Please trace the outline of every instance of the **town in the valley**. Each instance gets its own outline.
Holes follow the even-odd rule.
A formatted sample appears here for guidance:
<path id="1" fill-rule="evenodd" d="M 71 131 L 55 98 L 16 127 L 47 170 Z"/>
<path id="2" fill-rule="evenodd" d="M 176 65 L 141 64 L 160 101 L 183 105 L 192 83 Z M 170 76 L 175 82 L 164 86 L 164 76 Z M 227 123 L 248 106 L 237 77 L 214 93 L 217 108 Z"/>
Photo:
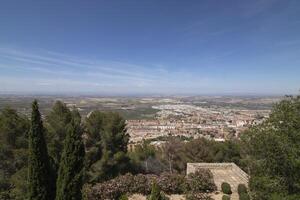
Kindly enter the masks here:
<path id="1" fill-rule="evenodd" d="M 267 118 L 271 110 L 272 105 L 282 99 L 282 97 L 272 96 L 179 96 L 159 97 L 161 96 L 136 97 L 90 97 L 76 96 L 72 97 L 60 96 L 39 96 L 41 106 L 41 110 L 44 115 L 50 111 L 55 101 L 60 100 L 66 103 L 69 108 L 75 108 L 79 110 L 83 117 L 87 117 L 93 110 L 110 111 L 118 112 L 126 119 L 127 131 L 130 136 L 130 147 L 139 144 L 144 140 L 150 140 L 151 144 L 159 146 L 172 136 L 176 136 L 184 140 L 189 140 L 195 138 L 203 137 L 221 142 L 229 139 L 238 138 L 243 131 L 252 125 L 258 124 Z M 30 105 L 30 101 L 35 97 L 31 96 L 8 96 L 1 96 L 1 102 L 0 106 L 9 105 L 16 108 L 20 112 L 29 115 L 31 109 L 23 105 Z"/>
<path id="2" fill-rule="evenodd" d="M 183 104 L 174 105 L 170 104 L 155 106 L 152 107 L 158 110 L 154 119 L 147 119 L 127 120 L 127 129 L 130 136 L 130 140 L 132 144 L 139 143 L 144 140 L 151 139 L 153 145 L 159 145 L 165 141 L 159 140 L 171 136 L 176 136 L 187 139 L 203 137 L 217 141 L 222 141 L 229 139 L 238 138 L 241 132 L 248 128 L 249 126 L 261 123 L 264 119 L 268 117 L 270 110 L 250 110 L 240 109 L 218 108 L 205 108 L 198 106 Z"/>

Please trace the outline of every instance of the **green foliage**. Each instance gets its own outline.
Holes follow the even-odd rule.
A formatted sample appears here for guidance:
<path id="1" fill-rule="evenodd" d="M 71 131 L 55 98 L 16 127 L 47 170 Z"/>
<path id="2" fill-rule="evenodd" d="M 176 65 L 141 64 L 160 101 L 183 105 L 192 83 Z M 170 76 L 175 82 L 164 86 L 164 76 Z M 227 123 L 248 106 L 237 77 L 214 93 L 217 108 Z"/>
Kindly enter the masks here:
<path id="1" fill-rule="evenodd" d="M 229 195 L 223 195 L 222 198 L 222 200 L 230 200 L 231 199 Z"/>
<path id="2" fill-rule="evenodd" d="M 168 200 L 169 198 L 164 195 L 161 191 L 161 190 L 159 186 L 155 181 L 152 185 L 151 193 L 147 198 L 147 200 Z"/>
<path id="3" fill-rule="evenodd" d="M 232 194 L 231 187 L 229 183 L 225 182 L 224 181 L 221 185 L 221 189 L 224 194 L 230 194 L 228 195 Z"/>
<path id="4" fill-rule="evenodd" d="M 241 167 L 243 167 L 242 163 L 241 162 L 242 157 L 241 152 L 240 146 L 241 146 L 240 142 L 237 140 L 228 140 L 230 141 L 220 142 L 212 142 L 213 144 L 213 162 L 233 162 Z"/>
<path id="5" fill-rule="evenodd" d="M 126 127 L 125 120 L 117 113 L 107 112 L 109 113 L 103 113 L 99 111 L 94 111 L 87 119 L 86 125 L 87 129 L 87 148 L 89 153 L 87 162 L 90 167 L 88 173 L 90 182 L 94 182 L 106 180 L 112 178 L 129 170 L 130 162 L 129 158 L 127 155 L 127 145 L 129 140 L 129 136 L 126 132 L 125 125 Z"/>
<path id="6" fill-rule="evenodd" d="M 238 187 L 238 194 L 247 193 L 247 187 L 243 184 L 239 184 Z"/>
<path id="7" fill-rule="evenodd" d="M 78 200 L 82 199 L 81 189 L 83 184 L 84 162 L 84 157 L 85 153 L 84 146 L 82 140 L 82 136 L 83 130 L 80 124 L 80 120 L 78 120 L 78 113 L 74 110 L 73 118 L 72 122 L 68 125 L 64 147 L 62 155 L 58 174 L 57 183 L 56 200 Z"/>
<path id="8" fill-rule="evenodd" d="M 26 178 L 27 173 L 19 173 L 20 169 L 24 171 L 27 165 L 27 149 L 28 143 L 27 138 L 30 126 L 29 120 L 24 116 L 19 114 L 14 110 L 6 106 L 0 113 L 0 174 L 0 191 L 1 199 L 6 199 L 10 198 L 17 199 L 23 199 L 26 192 Z M 22 191 L 22 194 L 21 194 L 16 191 Z"/>
<path id="9" fill-rule="evenodd" d="M 212 199 L 208 194 L 202 193 L 194 193 L 190 192 L 185 195 L 186 199 L 187 200 L 212 200 Z"/>
<path id="10" fill-rule="evenodd" d="M 250 197 L 248 193 L 247 188 L 244 184 L 239 184 L 238 187 L 239 200 L 250 200 Z"/>
<path id="11" fill-rule="evenodd" d="M 300 195 L 298 194 L 292 194 L 294 195 L 289 195 L 283 198 L 280 199 L 293 200 L 299 200 L 300 199 Z"/>
<path id="12" fill-rule="evenodd" d="M 11 147 L 16 148 L 25 148 L 27 144 L 25 137 L 26 137 L 29 127 L 28 119 L 22 116 L 18 115 L 16 111 L 8 107 L 4 109 L 3 109 L 1 113 L 0 120 L 0 138 L 1 144 L 5 144 Z"/>
<path id="13" fill-rule="evenodd" d="M 92 192 L 92 186 L 89 184 L 87 183 L 83 185 L 82 190 L 82 199 L 85 200 L 90 200 L 95 199 L 94 194 Z"/>
<path id="14" fill-rule="evenodd" d="M 160 193 L 161 191 L 157 183 L 155 181 L 152 185 L 151 193 L 147 199 L 150 200 L 160 200 L 160 195 L 161 197 Z"/>
<path id="15" fill-rule="evenodd" d="M 27 194 L 28 186 L 26 181 L 27 179 L 28 173 L 28 169 L 27 167 L 23 167 L 10 177 L 10 182 L 13 186 L 10 190 L 10 195 L 12 199 L 19 200 L 23 200 L 24 198 L 24 194 Z"/>
<path id="16" fill-rule="evenodd" d="M 287 97 L 282 101 L 275 105 L 270 115 L 269 119 L 260 125 L 253 127 L 244 134 L 245 149 L 247 150 L 249 165 L 248 165 L 251 172 L 250 184 L 250 188 L 253 193 L 254 199 L 264 200 L 269 199 L 274 195 L 279 194 L 284 195 L 284 199 L 289 197 L 287 196 L 299 194 L 300 188 L 300 108 L 300 96 L 295 97 Z"/>
<path id="17" fill-rule="evenodd" d="M 177 172 L 181 173 L 185 173 L 186 169 L 186 163 L 191 162 L 233 162 L 242 167 L 246 167 L 242 161 L 242 157 L 240 147 L 240 141 L 236 140 L 221 142 L 217 142 L 203 138 L 201 138 L 185 142 L 182 141 L 177 138 L 170 138 L 163 147 L 162 149 L 156 150 L 155 155 L 159 161 L 163 164 L 161 171 Z"/>
<path id="18" fill-rule="evenodd" d="M 154 159 L 156 151 L 154 146 L 150 145 L 148 141 L 143 141 L 142 144 L 136 145 L 133 151 L 129 152 L 129 156 L 131 160 L 131 161 L 137 170 L 138 171 L 143 171 L 147 173 L 156 171 L 155 170 L 155 166 L 153 166 L 152 157 Z"/>
<path id="19" fill-rule="evenodd" d="M 118 199 L 121 200 L 128 200 L 128 196 L 127 195 L 123 195 Z"/>
<path id="20" fill-rule="evenodd" d="M 286 195 L 287 191 L 286 193 L 287 188 L 282 179 L 274 177 L 270 177 L 261 175 L 259 176 L 255 176 L 250 178 L 250 182 L 249 185 L 251 189 L 251 190 L 254 194 L 254 199 L 259 199 L 261 198 L 263 200 L 271 199 L 271 196 L 278 193 L 284 195 Z"/>
<path id="21" fill-rule="evenodd" d="M 38 109 L 38 104 L 36 100 L 35 100 L 32 105 L 31 125 L 31 129 L 29 133 L 29 150 L 28 169 L 29 173 L 28 174 L 28 182 L 29 186 L 28 193 L 28 198 L 31 200 L 53 200 L 54 198 L 55 192 L 53 180 L 53 176 L 51 175 L 51 171 L 50 166 L 46 143 L 44 137 L 44 129 L 40 113 Z"/>
<path id="22" fill-rule="evenodd" d="M 60 160 L 66 160 L 61 164 L 60 177 L 58 181 L 60 190 L 73 190 L 70 195 L 71 197 L 75 192 L 81 192 L 73 188 L 81 188 L 82 182 L 82 174 L 79 169 L 83 167 L 83 156 L 76 155 L 76 151 L 69 150 L 64 158 L 62 158 L 64 142 L 71 129 L 76 132 L 78 129 L 70 124 L 80 124 L 81 120 L 79 113 L 70 111 L 65 104 L 59 101 L 55 103 L 51 112 L 46 117 L 45 125 L 46 129 L 44 129 L 38 107 L 36 100 L 33 104 L 33 109 L 31 121 L 31 130 L 29 133 L 30 121 L 24 116 L 19 115 L 16 111 L 9 108 L 2 109 L 0 115 L 0 194 L 2 199 L 24 199 L 24 196 L 28 194 L 29 199 L 53 199 L 55 194 L 55 181 Z M 86 159 L 89 181 L 103 181 L 128 171 L 132 165 L 127 154 L 127 146 L 129 138 L 125 128 L 125 121 L 121 116 L 116 113 L 103 113 L 95 110 L 87 119 L 85 139 L 86 149 L 88 153 Z M 77 169 L 65 165 L 74 163 L 76 159 L 81 161 L 76 164 Z M 75 142 L 80 148 L 80 153 L 84 152 L 83 145 Z M 74 143 L 75 140 L 72 136 L 68 143 Z M 73 181 L 78 182 L 77 186 L 72 185 Z M 80 127 L 80 136 L 83 131 L 83 127 Z"/>
<path id="23" fill-rule="evenodd" d="M 239 200 L 250 200 L 250 197 L 248 193 L 240 193 L 239 196 Z"/>
<path id="24" fill-rule="evenodd" d="M 72 116 L 71 112 L 64 103 L 60 101 L 56 101 L 51 111 L 46 117 L 46 121 L 45 126 L 47 129 L 47 138 L 48 144 L 49 154 L 53 160 L 53 164 L 57 166 L 59 165 L 60 159 L 64 144 L 64 141 L 66 136 L 68 124 L 72 121 Z"/>

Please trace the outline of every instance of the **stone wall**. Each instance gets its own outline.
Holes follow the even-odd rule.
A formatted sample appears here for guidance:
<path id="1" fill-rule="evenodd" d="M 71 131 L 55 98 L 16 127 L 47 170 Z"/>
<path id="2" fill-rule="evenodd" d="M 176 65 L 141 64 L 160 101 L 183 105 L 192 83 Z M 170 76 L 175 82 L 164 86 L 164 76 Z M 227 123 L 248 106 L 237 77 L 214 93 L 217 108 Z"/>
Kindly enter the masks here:
<path id="1" fill-rule="evenodd" d="M 249 176 L 235 164 L 233 163 L 187 163 L 187 169 L 186 173 L 189 174 L 189 173 L 193 173 L 199 169 L 207 169 L 211 171 L 213 175 L 214 181 L 217 186 L 220 191 L 221 189 L 221 184 L 224 182 L 228 182 L 231 186 L 233 191 L 237 191 L 237 187 L 239 184 L 243 184 L 248 185 Z"/>

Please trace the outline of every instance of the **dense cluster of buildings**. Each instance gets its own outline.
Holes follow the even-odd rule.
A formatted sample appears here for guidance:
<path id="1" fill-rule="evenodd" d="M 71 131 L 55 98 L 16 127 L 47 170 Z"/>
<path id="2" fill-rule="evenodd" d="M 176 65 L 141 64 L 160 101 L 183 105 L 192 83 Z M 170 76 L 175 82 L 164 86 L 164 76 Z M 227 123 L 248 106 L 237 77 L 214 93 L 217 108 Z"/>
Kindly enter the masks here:
<path id="1" fill-rule="evenodd" d="M 138 143 L 145 139 L 153 139 L 168 136 L 180 136 L 196 138 L 203 137 L 209 138 L 218 141 L 223 141 L 235 137 L 239 137 L 240 133 L 247 128 L 252 125 L 260 123 L 268 116 L 269 112 L 268 110 L 247 110 L 223 108 L 206 108 L 194 105 L 174 104 L 175 105 L 169 104 L 165 105 L 153 106 L 153 108 L 159 110 L 156 115 L 155 119 L 147 120 L 146 119 L 140 120 L 127 120 L 127 130 L 131 137 L 131 143 Z"/>

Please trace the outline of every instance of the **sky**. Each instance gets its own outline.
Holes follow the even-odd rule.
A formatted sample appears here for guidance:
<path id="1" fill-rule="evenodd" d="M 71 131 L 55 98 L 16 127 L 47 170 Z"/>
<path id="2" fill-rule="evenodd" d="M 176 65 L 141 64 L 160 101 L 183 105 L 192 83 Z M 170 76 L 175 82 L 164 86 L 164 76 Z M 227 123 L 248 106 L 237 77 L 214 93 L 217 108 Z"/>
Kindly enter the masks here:
<path id="1" fill-rule="evenodd" d="M 283 94 L 298 94 L 300 87 L 300 0 L 223 0 L 145 0 L 79 1 L 73 0 L 29 1 L 1 0 L 0 5 L 0 94 L 84 94 L 107 95 L 149 95 L 154 94 L 165 95 L 188 94 L 260 94 L 264 95 Z"/>

